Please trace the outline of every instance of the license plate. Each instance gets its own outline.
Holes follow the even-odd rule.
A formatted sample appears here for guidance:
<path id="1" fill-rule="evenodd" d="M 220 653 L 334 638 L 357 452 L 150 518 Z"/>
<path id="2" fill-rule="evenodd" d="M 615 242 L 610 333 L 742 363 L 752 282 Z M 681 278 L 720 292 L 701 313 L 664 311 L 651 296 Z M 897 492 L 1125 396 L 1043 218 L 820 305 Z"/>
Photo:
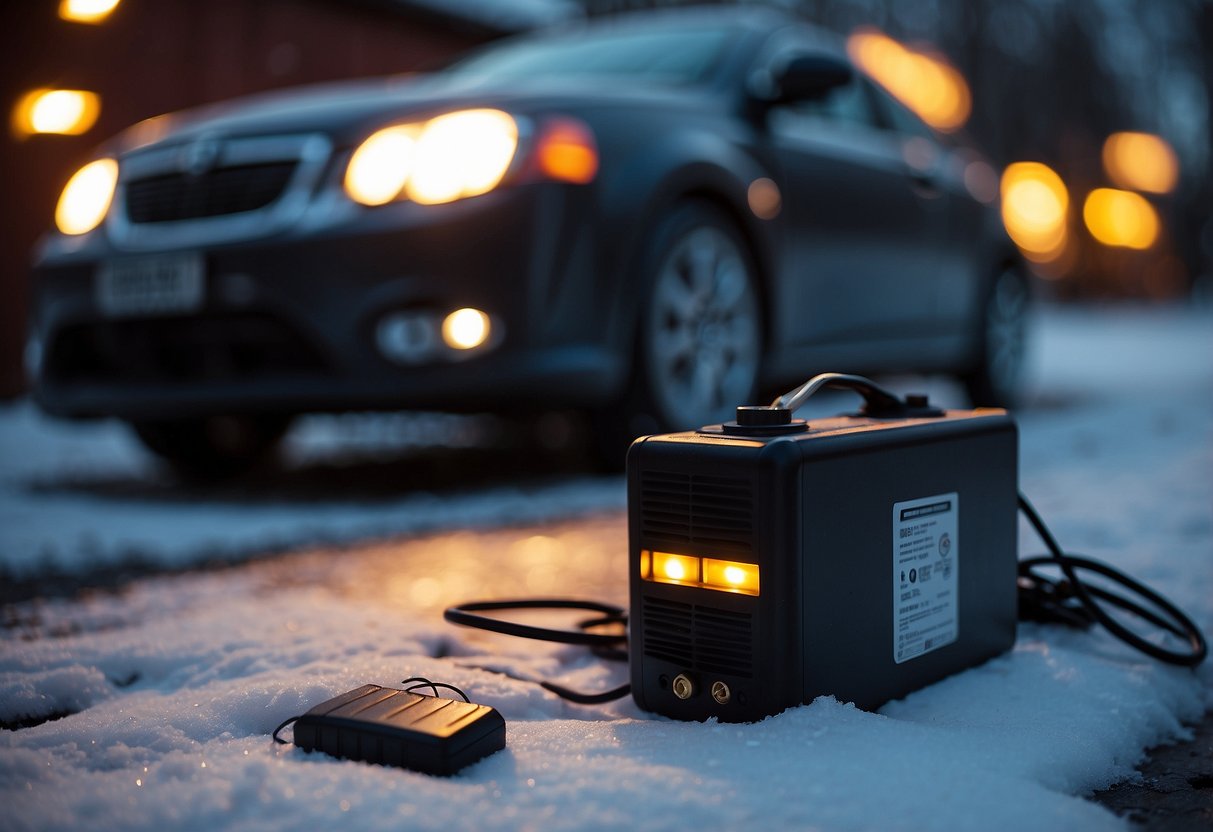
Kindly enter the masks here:
<path id="1" fill-rule="evenodd" d="M 193 311 L 202 305 L 204 290 L 204 269 L 202 256 L 198 254 L 185 254 L 112 261 L 102 265 L 97 274 L 96 287 L 96 300 L 103 313 L 110 316 L 158 316 Z"/>

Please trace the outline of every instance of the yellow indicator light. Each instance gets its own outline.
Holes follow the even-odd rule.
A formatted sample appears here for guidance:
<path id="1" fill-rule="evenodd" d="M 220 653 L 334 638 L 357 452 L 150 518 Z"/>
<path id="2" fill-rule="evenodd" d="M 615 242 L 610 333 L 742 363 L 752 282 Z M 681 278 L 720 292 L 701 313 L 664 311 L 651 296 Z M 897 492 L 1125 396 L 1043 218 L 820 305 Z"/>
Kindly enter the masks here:
<path id="1" fill-rule="evenodd" d="M 1008 165 L 1001 179 L 1002 216 L 1007 232 L 1028 259 L 1038 262 L 1046 262 L 1056 259 L 1065 248 L 1068 226 L 1069 194 L 1064 182 L 1050 167 L 1037 162 L 1019 162 Z"/>
<path id="2" fill-rule="evenodd" d="M 848 39 L 847 46 L 848 53 L 856 64 L 932 127 L 945 132 L 957 130 L 966 122 L 971 110 L 971 96 L 968 85 L 962 74 L 941 56 L 908 48 L 877 30 L 866 28 L 855 31 Z"/>
<path id="3" fill-rule="evenodd" d="M 673 583 L 699 584 L 699 559 L 695 557 L 662 552 L 652 552 L 651 557 L 651 572 L 642 576 L 648 579 L 661 582 Z"/>
<path id="4" fill-rule="evenodd" d="M 759 567 L 754 564 L 643 550 L 640 554 L 640 570 L 642 579 L 659 582 L 695 586 L 707 589 L 759 596 Z"/>
<path id="5" fill-rule="evenodd" d="M 462 308 L 447 315 L 442 324 L 442 336 L 445 343 L 453 349 L 468 350 L 480 346 L 488 339 L 491 329 L 490 319 L 484 312 L 473 308 Z"/>
<path id="6" fill-rule="evenodd" d="M 60 18 L 67 21 L 94 24 L 100 23 L 112 13 L 119 4 L 120 0 L 61 0 L 58 13 Z"/>
<path id="7" fill-rule="evenodd" d="M 86 165 L 73 175 L 63 190 L 55 211 L 55 223 L 62 233 L 70 235 L 84 234 L 98 226 L 106 215 L 115 189 L 118 173 L 118 165 L 114 160 L 105 158 L 96 160 Z"/>
<path id="8" fill-rule="evenodd" d="M 37 134 L 78 135 L 85 133 L 95 124 L 100 112 L 100 100 L 98 94 L 82 90 L 65 90 L 39 89 L 29 92 L 19 100 L 12 114 L 12 124 L 15 134 L 22 136 Z"/>
<path id="9" fill-rule="evenodd" d="M 1113 182 L 1122 188 L 1160 194 L 1173 191 L 1178 178 L 1179 166 L 1175 152 L 1165 140 L 1153 134 L 1131 132 L 1123 132 L 1110 135 L 1105 142 L 1102 154 L 1104 168 Z"/>
<path id="10" fill-rule="evenodd" d="M 1091 191 L 1084 204 L 1083 211 L 1084 221 L 1092 236 L 1104 245 L 1140 250 L 1149 248 L 1157 239 L 1159 228 L 1159 218 L 1153 206 L 1140 195 L 1132 192 L 1106 188 Z"/>
<path id="11" fill-rule="evenodd" d="M 759 570 L 756 564 L 743 563 L 704 558 L 703 563 L 703 584 L 709 588 L 725 590 L 754 595 L 759 595 Z"/>
<path id="12" fill-rule="evenodd" d="M 599 158 L 594 138 L 588 127 L 575 119 L 561 118 L 550 123 L 545 130 L 537 149 L 538 164 L 543 173 L 551 178 L 576 184 L 587 184 L 593 180 L 598 170 Z"/>

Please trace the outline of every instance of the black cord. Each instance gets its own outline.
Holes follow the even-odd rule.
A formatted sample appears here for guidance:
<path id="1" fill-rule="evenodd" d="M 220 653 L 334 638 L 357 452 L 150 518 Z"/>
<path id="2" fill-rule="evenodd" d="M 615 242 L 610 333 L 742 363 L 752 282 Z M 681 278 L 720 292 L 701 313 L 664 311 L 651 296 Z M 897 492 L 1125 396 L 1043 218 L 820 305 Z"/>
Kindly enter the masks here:
<path id="1" fill-rule="evenodd" d="M 627 661 L 626 611 L 620 607 L 598 602 L 569 599 L 523 599 L 467 603 L 449 608 L 444 612 L 444 618 L 453 623 L 519 637 L 565 644 L 588 646 L 601 658 L 616 661 Z M 580 610 L 594 612 L 600 615 L 577 622 L 577 630 L 562 630 L 522 624 L 476 613 L 519 609 Z M 600 693 L 583 693 L 549 682 L 522 678 L 499 670 L 479 666 L 479 669 L 500 674 L 516 680 L 535 683 L 560 697 L 578 704 L 600 704 L 624 697 L 630 693 L 629 683 Z M 623 626 L 623 633 L 596 633 L 591 630 L 610 625 Z"/>
<path id="2" fill-rule="evenodd" d="M 439 696 L 438 688 L 447 689 L 457 694 L 466 702 L 470 703 L 468 696 L 460 689 L 450 684 L 439 682 L 434 682 L 424 677 L 412 677 L 402 680 L 401 684 L 410 686 L 403 688 L 404 692 L 410 693 L 420 688 L 429 688 L 433 690 L 434 698 Z M 279 733 L 285 728 L 300 719 L 302 715 L 296 715 L 286 719 L 273 731 L 272 738 L 276 743 L 284 745 L 291 744 L 279 737 Z"/>
<path id="3" fill-rule="evenodd" d="M 441 688 L 449 690 L 459 695 L 465 702 L 470 704 L 470 700 L 466 693 L 459 688 L 449 684 L 440 682 L 434 682 L 424 677 L 410 677 L 410 678 L 402 680 L 401 685 L 412 685 L 404 688 L 404 692 L 413 692 L 419 688 L 429 687 L 433 692 L 434 697 L 439 697 L 438 689 Z"/>
<path id="4" fill-rule="evenodd" d="M 1056 622 L 1086 628 L 1097 622 L 1120 640 L 1152 658 L 1171 664 L 1192 667 L 1199 665 L 1207 657 L 1207 644 L 1203 633 L 1181 610 L 1164 597 L 1140 582 L 1102 562 L 1064 552 L 1035 509 L 1023 494 L 1019 494 L 1019 507 L 1049 551 L 1050 555 L 1029 558 L 1019 562 L 1019 588 L 1020 618 L 1032 621 Z M 1171 650 L 1150 642 L 1109 615 L 1098 602 L 1097 598 L 1132 614 L 1188 642 L 1191 648 L 1189 652 Z M 1129 599 L 1099 587 L 1086 585 L 1077 577 L 1080 569 L 1100 574 L 1150 603 L 1154 610 L 1142 606 Z M 1057 566 L 1065 576 L 1065 581 L 1056 581 L 1038 573 L 1035 568 L 1044 565 Z"/>
<path id="5" fill-rule="evenodd" d="M 589 705 L 606 703 L 624 697 L 630 693 L 630 683 L 598 693 L 585 693 L 566 688 L 551 682 L 523 677 L 501 669 L 481 665 L 467 664 L 458 664 L 460 668 L 479 670 L 499 675 L 514 680 L 538 685 L 562 698 L 577 704 Z"/>
<path id="6" fill-rule="evenodd" d="M 588 632 L 589 629 L 612 624 L 626 625 L 627 617 L 624 609 L 606 603 L 568 599 L 523 599 L 467 603 L 447 608 L 443 617 L 449 622 L 519 637 L 568 644 L 617 649 L 626 642 L 626 635 Z M 580 622 L 577 630 L 562 630 L 523 624 L 493 617 L 475 614 L 479 612 L 513 610 L 519 609 L 546 610 L 584 610 L 603 614 L 599 617 Z"/>
<path id="7" fill-rule="evenodd" d="M 278 736 L 281 731 L 289 725 L 302 718 L 298 715 L 287 718 L 272 733 L 272 738 L 276 743 L 285 745 L 289 744 L 287 741 L 282 739 Z"/>

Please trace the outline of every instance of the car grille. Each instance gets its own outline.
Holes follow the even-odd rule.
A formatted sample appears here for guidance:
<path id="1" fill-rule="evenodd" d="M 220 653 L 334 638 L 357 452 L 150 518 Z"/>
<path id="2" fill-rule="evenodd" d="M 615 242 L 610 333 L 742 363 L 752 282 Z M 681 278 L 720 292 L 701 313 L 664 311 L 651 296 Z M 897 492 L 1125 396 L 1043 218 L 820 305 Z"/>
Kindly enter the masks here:
<path id="1" fill-rule="evenodd" d="M 45 375 L 50 382 L 151 385 L 249 380 L 309 376 L 326 373 L 328 369 L 320 354 L 294 329 L 278 319 L 253 313 L 82 324 L 66 328 L 49 344 Z"/>
<path id="2" fill-rule="evenodd" d="M 126 213 L 130 222 L 140 224 L 178 221 L 226 215 L 258 210 L 269 205 L 283 194 L 298 164 L 295 159 L 220 167 L 196 175 L 177 171 L 145 177 L 126 183 Z"/>

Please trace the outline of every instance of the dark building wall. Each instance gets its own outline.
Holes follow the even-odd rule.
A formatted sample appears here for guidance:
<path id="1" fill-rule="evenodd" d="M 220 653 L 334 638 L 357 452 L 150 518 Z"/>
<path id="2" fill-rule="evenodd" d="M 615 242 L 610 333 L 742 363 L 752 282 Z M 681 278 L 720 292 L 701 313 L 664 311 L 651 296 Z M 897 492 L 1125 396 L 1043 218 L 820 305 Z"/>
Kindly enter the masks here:
<path id="1" fill-rule="evenodd" d="M 454 29 L 433 17 L 413 16 L 385 5 L 297 0 L 126 0 L 99 26 L 60 21 L 57 0 L 23 0 L 0 4 L 0 32 L 4 32 L 0 93 L 5 125 L 0 160 L 0 185 L 3 189 L 0 238 L 0 398 L 17 394 L 24 388 L 22 357 L 29 290 L 28 264 L 35 241 L 50 226 L 59 191 L 75 169 L 89 159 L 94 146 L 133 123 L 158 114 L 267 89 L 317 81 L 413 71 L 437 63 L 489 37 L 486 32 Z M 82 137 L 42 135 L 20 138 L 7 128 L 13 106 L 26 91 L 42 87 L 92 90 L 102 97 L 98 123 Z"/>

